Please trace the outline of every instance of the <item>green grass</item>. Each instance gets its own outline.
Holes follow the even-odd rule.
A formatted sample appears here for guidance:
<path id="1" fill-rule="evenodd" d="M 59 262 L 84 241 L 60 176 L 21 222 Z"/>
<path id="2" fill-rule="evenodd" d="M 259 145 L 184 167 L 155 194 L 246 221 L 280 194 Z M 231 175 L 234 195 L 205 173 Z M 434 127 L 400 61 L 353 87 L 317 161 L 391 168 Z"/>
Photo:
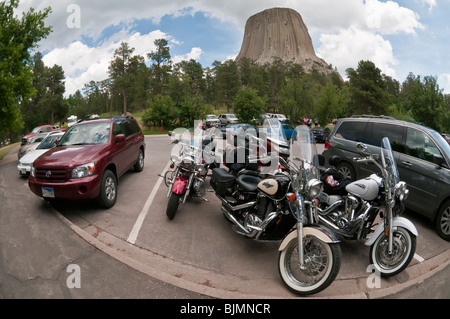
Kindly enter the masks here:
<path id="1" fill-rule="evenodd" d="M 20 145 L 20 143 L 16 143 L 5 147 L 0 148 L 0 160 L 1 160 L 11 151 L 15 148 Z"/>

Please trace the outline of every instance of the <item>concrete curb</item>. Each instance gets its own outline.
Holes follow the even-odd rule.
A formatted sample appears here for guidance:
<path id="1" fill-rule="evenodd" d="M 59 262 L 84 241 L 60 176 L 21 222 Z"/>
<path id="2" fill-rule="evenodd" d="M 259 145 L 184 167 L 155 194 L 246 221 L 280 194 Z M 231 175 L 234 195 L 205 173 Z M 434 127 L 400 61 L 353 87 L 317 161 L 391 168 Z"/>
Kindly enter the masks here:
<path id="1" fill-rule="evenodd" d="M 388 298 L 419 285 L 440 272 L 450 265 L 450 250 L 445 251 L 439 255 L 409 267 L 402 274 L 403 282 L 391 279 L 382 279 L 384 288 L 374 289 L 369 289 L 366 284 L 367 278 L 350 278 L 336 279 L 335 283 L 316 296 L 300 297 L 282 290 L 278 290 L 262 279 L 258 280 L 244 280 L 238 277 L 220 274 L 213 271 L 170 259 L 155 252 L 151 252 L 116 237 L 100 229 L 94 225 L 90 225 L 83 229 L 73 223 L 56 210 L 52 208 L 57 217 L 67 226 L 87 242 L 111 257 L 147 275 L 177 287 L 207 296 L 220 299 L 373 299 Z M 261 293 L 253 293 L 256 285 Z"/>

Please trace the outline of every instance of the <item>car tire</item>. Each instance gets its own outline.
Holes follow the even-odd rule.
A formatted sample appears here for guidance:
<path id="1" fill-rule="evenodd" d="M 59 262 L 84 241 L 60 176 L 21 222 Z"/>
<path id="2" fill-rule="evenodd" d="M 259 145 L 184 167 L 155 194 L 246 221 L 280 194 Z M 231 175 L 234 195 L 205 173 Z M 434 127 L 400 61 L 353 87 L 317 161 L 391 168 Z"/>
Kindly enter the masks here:
<path id="1" fill-rule="evenodd" d="M 138 158 L 136 162 L 133 167 L 135 172 L 139 172 L 143 171 L 144 167 L 144 153 L 141 148 L 139 151 Z"/>
<path id="2" fill-rule="evenodd" d="M 114 206 L 116 202 L 117 198 L 117 179 L 114 173 L 110 170 L 106 170 L 103 175 L 102 178 L 100 193 L 98 198 L 98 202 L 100 207 L 108 209 Z"/>
<path id="3" fill-rule="evenodd" d="M 347 178 L 351 180 L 351 181 L 355 181 L 356 179 L 356 174 L 354 169 L 352 165 L 347 162 L 343 162 L 337 167 L 337 171 L 343 174 L 345 178 Z"/>
<path id="4" fill-rule="evenodd" d="M 439 211 L 437 215 L 435 224 L 438 235 L 442 238 L 447 241 L 450 241 L 450 200 L 447 200 L 442 206 Z"/>

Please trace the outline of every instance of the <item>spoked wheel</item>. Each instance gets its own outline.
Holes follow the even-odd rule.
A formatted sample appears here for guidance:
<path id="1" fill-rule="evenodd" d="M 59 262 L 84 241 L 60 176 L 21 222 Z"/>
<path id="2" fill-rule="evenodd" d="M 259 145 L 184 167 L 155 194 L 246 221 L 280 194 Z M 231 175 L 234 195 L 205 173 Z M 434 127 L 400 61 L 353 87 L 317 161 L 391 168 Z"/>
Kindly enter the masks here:
<path id="1" fill-rule="evenodd" d="M 416 247 L 416 236 L 403 227 L 398 227 L 393 234 L 393 249 L 391 253 L 389 253 L 389 247 L 388 238 L 382 233 L 377 239 L 370 249 L 370 261 L 380 273 L 382 277 L 391 277 L 401 272 L 408 266 L 414 255 Z"/>
<path id="2" fill-rule="evenodd" d="M 335 279 L 340 270 L 341 258 L 341 250 L 339 244 L 335 243 L 331 244 L 326 243 L 313 236 L 308 235 L 304 237 L 304 267 L 300 267 L 299 262 L 298 240 L 296 236 L 288 244 L 284 250 L 280 252 L 278 265 L 280 275 L 283 281 L 289 290 L 299 295 L 308 295 L 317 293 L 328 287 Z"/>

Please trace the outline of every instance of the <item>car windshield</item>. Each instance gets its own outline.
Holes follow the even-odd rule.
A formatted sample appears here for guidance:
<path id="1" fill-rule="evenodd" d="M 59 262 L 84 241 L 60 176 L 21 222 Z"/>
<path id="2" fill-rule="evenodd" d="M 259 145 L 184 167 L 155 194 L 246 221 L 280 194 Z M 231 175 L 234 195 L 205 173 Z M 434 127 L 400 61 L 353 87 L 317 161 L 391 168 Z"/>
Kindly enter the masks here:
<path id="1" fill-rule="evenodd" d="M 216 119 L 218 118 L 214 115 L 209 115 L 205 118 L 210 119 Z"/>
<path id="2" fill-rule="evenodd" d="M 37 148 L 38 149 L 50 149 L 56 146 L 56 143 L 58 139 L 63 135 L 61 134 L 53 134 L 55 135 L 50 135 L 45 138 L 39 145 Z"/>
<path id="3" fill-rule="evenodd" d="M 58 146 L 82 145 L 91 144 L 106 144 L 109 142 L 110 132 L 110 122 L 102 122 L 100 123 L 92 123 L 74 126 L 73 126 L 67 130 L 66 134 L 62 137 Z"/>
<path id="4" fill-rule="evenodd" d="M 40 142 L 45 138 L 46 134 L 39 134 L 37 135 L 31 139 L 30 143 L 35 143 Z"/>

